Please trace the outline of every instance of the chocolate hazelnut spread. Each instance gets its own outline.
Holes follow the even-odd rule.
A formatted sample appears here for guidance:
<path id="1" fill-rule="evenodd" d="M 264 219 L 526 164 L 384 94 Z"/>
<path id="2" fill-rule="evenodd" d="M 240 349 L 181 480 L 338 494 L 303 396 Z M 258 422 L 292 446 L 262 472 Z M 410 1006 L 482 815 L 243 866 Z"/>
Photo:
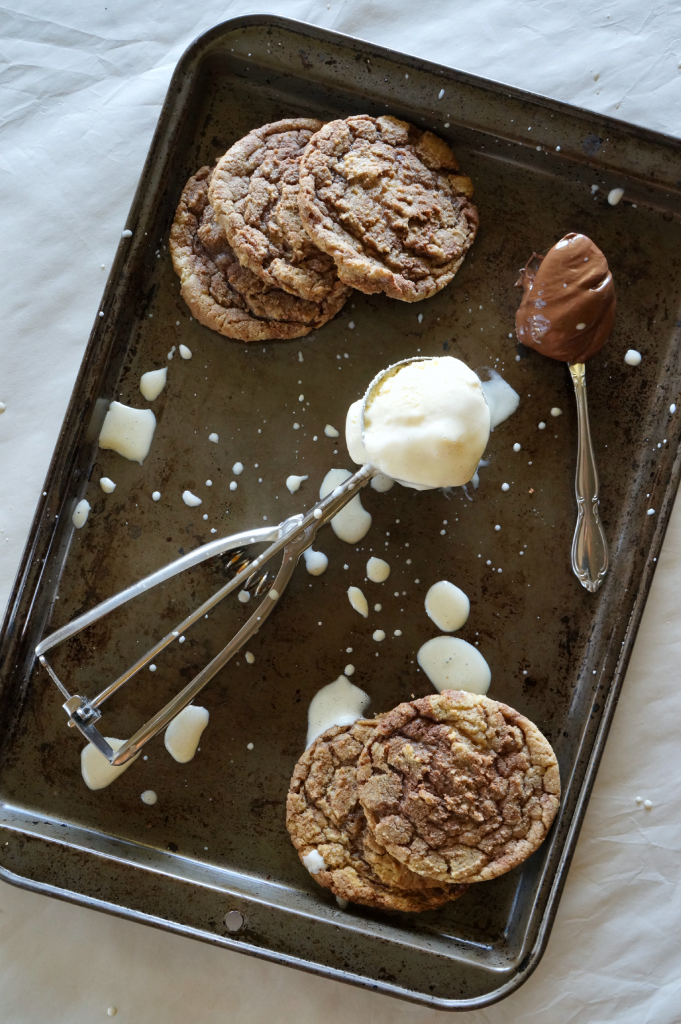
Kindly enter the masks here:
<path id="1" fill-rule="evenodd" d="M 534 252 L 517 284 L 524 288 L 524 294 L 516 316 L 517 335 L 520 342 L 551 358 L 571 363 L 584 362 L 598 352 L 608 339 L 614 322 L 616 303 L 613 281 L 605 256 L 586 235 L 569 232 L 543 257 Z"/>

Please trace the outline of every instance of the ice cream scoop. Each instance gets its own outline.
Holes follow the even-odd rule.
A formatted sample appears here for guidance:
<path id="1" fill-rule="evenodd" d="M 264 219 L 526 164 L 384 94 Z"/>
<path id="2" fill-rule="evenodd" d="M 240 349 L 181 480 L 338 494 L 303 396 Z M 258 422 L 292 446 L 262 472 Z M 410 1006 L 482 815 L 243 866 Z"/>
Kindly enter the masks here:
<path id="1" fill-rule="evenodd" d="M 578 416 L 578 453 L 575 483 L 578 517 L 572 547 L 572 565 L 574 573 L 589 592 L 597 592 L 607 572 L 609 562 L 607 541 L 599 516 L 599 487 L 589 423 L 585 376 L 585 362 L 599 351 L 607 341 L 614 323 L 616 303 L 613 279 L 604 254 L 586 235 L 569 232 L 543 256 L 533 253 L 517 283 L 525 289 L 516 317 L 516 331 L 520 342 L 546 356 L 568 363 L 575 391 Z"/>

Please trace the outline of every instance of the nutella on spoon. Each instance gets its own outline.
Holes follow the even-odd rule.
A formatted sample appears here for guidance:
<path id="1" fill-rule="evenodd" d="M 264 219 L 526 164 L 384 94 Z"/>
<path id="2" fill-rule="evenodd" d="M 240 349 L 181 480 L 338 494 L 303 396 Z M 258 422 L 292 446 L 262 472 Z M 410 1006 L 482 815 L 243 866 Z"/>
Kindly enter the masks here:
<path id="1" fill-rule="evenodd" d="M 597 353 L 606 342 L 613 327 L 616 303 L 613 281 L 605 256 L 586 235 L 569 232 L 543 257 L 533 253 L 518 283 L 525 291 L 516 316 L 517 335 L 520 342 L 548 357 L 573 364 L 583 363 Z"/>
<path id="2" fill-rule="evenodd" d="M 534 253 L 517 284 L 525 289 L 516 317 L 517 336 L 521 343 L 550 358 L 568 363 L 576 398 L 578 418 L 578 448 L 575 487 L 578 514 L 571 554 L 573 571 L 587 592 L 596 593 L 608 572 L 608 547 L 599 512 L 599 484 L 589 424 L 584 363 L 605 345 L 614 323 L 616 303 L 613 281 L 605 256 L 586 235 L 569 233 L 553 246 L 544 258 Z"/>

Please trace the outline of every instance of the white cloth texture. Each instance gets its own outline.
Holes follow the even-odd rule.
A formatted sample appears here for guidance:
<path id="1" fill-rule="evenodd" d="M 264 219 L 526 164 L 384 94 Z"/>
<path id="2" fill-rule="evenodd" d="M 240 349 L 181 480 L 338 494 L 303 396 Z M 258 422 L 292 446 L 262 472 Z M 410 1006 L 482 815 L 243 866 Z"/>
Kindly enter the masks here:
<path id="1" fill-rule="evenodd" d="M 191 39 L 223 20 L 256 11 L 296 18 L 668 133 L 681 134 L 681 6 L 654 0 L 478 0 L 473 4 L 459 0 L 268 0 L 206 0 L 198 6 L 173 0 L 8 0 L 0 11 L 0 210 L 4 238 L 0 392 L 0 461 L 3 483 L 0 522 L 0 606 L 6 602 L 107 275 L 173 69 Z M 546 954 L 536 972 L 519 991 L 494 1007 L 462 1015 L 467 1024 L 606 1024 L 671 1024 L 680 1020 L 681 798 L 678 791 L 681 639 L 681 513 L 677 507 L 669 529 L 628 675 Z M 372 1024 L 436 1024 L 445 1014 L 238 955 L 0 884 L 0 1021 L 5 1024 L 91 1024 L 116 1006 L 119 1020 L 145 1024 L 214 1024 L 228 1020 L 246 1024 L 368 1021 Z M 636 795 L 653 802 L 650 811 L 635 803 Z"/>

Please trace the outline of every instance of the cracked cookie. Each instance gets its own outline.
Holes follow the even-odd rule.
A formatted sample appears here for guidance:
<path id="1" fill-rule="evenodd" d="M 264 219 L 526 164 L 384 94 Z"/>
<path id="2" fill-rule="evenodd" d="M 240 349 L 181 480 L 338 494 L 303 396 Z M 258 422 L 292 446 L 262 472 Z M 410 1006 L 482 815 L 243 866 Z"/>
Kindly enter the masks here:
<path id="1" fill-rule="evenodd" d="M 174 268 L 181 280 L 181 294 L 190 310 L 199 322 L 225 336 L 247 342 L 301 337 L 324 324 L 338 312 L 345 300 L 345 295 L 335 295 L 319 303 L 298 298 L 280 289 L 269 286 L 259 277 L 240 265 L 223 231 L 217 223 L 207 195 L 212 169 L 204 165 L 185 185 L 171 230 L 169 246 Z"/>
<path id="2" fill-rule="evenodd" d="M 360 115 L 327 123 L 311 139 L 301 161 L 299 203 L 303 224 L 316 245 L 334 258 L 341 281 L 365 293 L 383 292 L 394 298 L 412 302 L 428 298 L 445 286 L 455 275 L 475 237 L 478 226 L 478 211 L 471 201 L 472 187 L 471 179 L 457 173 L 458 163 L 449 146 L 438 137 L 391 116 L 374 117 Z"/>
<path id="3" fill-rule="evenodd" d="M 287 827 L 301 860 L 319 884 L 346 900 L 376 908 L 405 911 L 421 911 L 438 907 L 462 894 L 468 886 L 442 884 L 415 874 L 385 851 L 368 830 L 364 813 L 357 797 L 356 766 L 358 757 L 376 727 L 376 721 L 359 720 L 351 726 L 335 726 L 325 732 L 305 752 L 294 769 L 287 801 Z"/>
<path id="4" fill-rule="evenodd" d="M 480 695 L 449 690 L 400 705 L 377 722 L 376 730 L 360 756 L 357 771 L 359 797 L 375 839 L 395 858 L 413 871 L 443 883 L 486 881 L 515 867 L 537 849 L 545 837 L 559 807 L 560 781 L 557 760 L 549 743 L 533 723 L 508 706 Z"/>
<path id="5" fill-rule="evenodd" d="M 298 203 L 300 159 L 311 137 L 324 126 L 322 121 L 301 118 L 281 120 L 256 129 L 233 145 L 217 163 L 208 194 L 216 216 L 239 261 L 269 285 L 313 302 L 328 301 L 347 294 L 347 287 L 340 282 L 333 259 L 315 245 L 303 228 Z"/>

